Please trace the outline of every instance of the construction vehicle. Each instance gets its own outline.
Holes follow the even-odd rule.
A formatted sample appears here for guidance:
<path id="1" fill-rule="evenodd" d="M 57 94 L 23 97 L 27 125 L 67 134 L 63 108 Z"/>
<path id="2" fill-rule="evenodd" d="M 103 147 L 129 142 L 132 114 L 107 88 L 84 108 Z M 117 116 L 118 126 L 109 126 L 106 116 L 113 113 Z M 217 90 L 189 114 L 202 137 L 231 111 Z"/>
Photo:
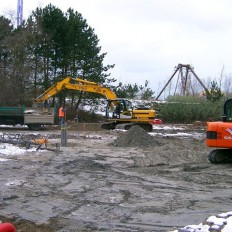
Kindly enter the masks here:
<path id="1" fill-rule="evenodd" d="M 0 107 L 0 124 L 3 125 L 13 125 L 13 126 L 17 125 L 21 125 L 26 126 L 31 130 L 39 130 L 45 125 L 50 125 L 54 124 L 54 110 L 50 108 L 45 111 L 41 108 L 35 107 L 36 108 L 30 107 L 27 108 L 23 106 L 18 106 L 20 107 Z"/>
<path id="2" fill-rule="evenodd" d="M 224 113 L 222 116 L 222 121 L 212 122 L 207 122 L 207 124 L 206 143 L 208 147 L 214 147 L 218 149 L 213 150 L 209 153 L 208 158 L 210 162 L 215 164 L 220 163 L 231 162 L 232 160 L 232 99 L 227 99 L 224 104 Z"/>
<path id="3" fill-rule="evenodd" d="M 35 102 L 40 103 L 44 102 L 51 97 L 65 89 L 68 90 L 75 90 L 80 91 L 97 93 L 103 95 L 107 98 L 106 113 L 107 122 L 102 124 L 101 128 L 110 130 L 111 129 L 124 129 L 128 130 L 131 126 L 135 125 L 139 125 L 147 131 L 152 131 L 152 123 L 156 122 L 155 115 L 155 110 L 150 109 L 146 108 L 142 108 L 134 109 L 131 102 L 125 99 L 117 98 L 116 94 L 112 90 L 97 83 L 84 80 L 80 78 L 76 78 L 66 77 L 61 81 L 56 83 L 48 89 L 41 95 L 35 99 Z"/>

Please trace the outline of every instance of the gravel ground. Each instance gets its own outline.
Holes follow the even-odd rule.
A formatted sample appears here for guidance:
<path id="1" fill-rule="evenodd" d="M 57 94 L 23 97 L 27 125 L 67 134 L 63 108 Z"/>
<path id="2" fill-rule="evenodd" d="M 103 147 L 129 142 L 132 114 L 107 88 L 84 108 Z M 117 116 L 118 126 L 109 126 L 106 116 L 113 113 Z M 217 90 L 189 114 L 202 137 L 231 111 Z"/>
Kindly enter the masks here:
<path id="1" fill-rule="evenodd" d="M 232 184 L 231 164 L 215 165 L 208 162 L 207 155 L 210 149 L 206 147 L 204 140 L 205 136 L 205 128 L 196 128 L 183 125 L 181 130 L 172 130 L 167 133 L 157 129 L 152 133 L 147 134 L 139 128 L 135 128 L 128 131 L 81 131 L 68 128 L 68 144 L 58 152 L 44 150 L 34 151 L 26 151 L 21 156 L 13 153 L 7 156 L 7 161 L 0 162 L 0 181 L 1 185 L 0 192 L 0 220 L 5 221 L 11 221 L 17 227 L 17 231 L 38 231 L 42 232 L 55 231 L 59 232 L 76 231 L 169 231 L 191 224 L 198 224 L 209 216 L 232 210 L 230 206 L 232 202 L 231 190 Z M 60 143 L 60 131 L 53 129 L 35 133 L 37 137 L 47 137 L 50 144 Z M 30 131 L 13 129 L 3 131 L 12 134 L 20 134 L 30 136 Z M 0 150 L 0 159 L 6 157 Z M 179 136 L 180 131 L 183 136 Z"/>

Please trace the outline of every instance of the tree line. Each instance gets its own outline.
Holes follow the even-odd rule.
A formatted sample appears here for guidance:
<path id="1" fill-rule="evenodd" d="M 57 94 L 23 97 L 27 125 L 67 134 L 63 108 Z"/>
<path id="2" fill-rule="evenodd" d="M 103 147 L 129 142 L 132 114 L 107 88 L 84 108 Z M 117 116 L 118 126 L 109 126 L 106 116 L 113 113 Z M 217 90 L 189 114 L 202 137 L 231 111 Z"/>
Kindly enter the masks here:
<path id="1" fill-rule="evenodd" d="M 143 87 L 136 84 L 126 84 L 120 83 L 115 86 L 117 79 L 110 77 L 109 70 L 114 68 L 114 64 L 110 64 L 104 65 L 104 59 L 107 54 L 106 52 L 102 52 L 99 43 L 99 39 L 92 27 L 87 24 L 87 20 L 82 17 L 81 13 L 77 12 L 70 8 L 65 12 L 50 4 L 43 8 L 36 8 L 27 19 L 20 26 L 14 29 L 12 21 L 4 16 L 0 16 L 0 79 L 1 83 L 0 88 L 0 106 L 24 105 L 28 105 L 32 104 L 32 99 L 37 97 L 52 85 L 57 82 L 68 76 L 75 77 L 80 77 L 87 80 L 99 83 L 112 89 L 117 93 L 118 97 L 131 97 L 140 93 L 141 97 L 146 98 L 151 97 L 154 93 L 148 86 L 147 81 Z M 72 98 L 81 98 L 83 93 L 79 93 L 72 91 L 59 94 L 60 103 L 68 94 Z M 91 97 L 91 93 L 84 93 L 86 95 Z"/>

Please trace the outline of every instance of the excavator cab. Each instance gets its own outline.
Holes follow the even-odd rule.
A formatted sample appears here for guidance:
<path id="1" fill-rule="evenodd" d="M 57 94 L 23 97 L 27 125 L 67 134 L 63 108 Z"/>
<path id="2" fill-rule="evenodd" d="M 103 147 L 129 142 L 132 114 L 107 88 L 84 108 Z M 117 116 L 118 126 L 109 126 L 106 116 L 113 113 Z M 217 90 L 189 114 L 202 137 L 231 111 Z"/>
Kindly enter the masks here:
<path id="1" fill-rule="evenodd" d="M 232 122 L 232 99 L 227 99 L 224 104 L 224 115 L 222 117 L 223 122 Z"/>
<path id="2" fill-rule="evenodd" d="M 106 113 L 106 118 L 111 119 L 129 118 L 132 118 L 132 106 L 131 102 L 125 99 L 109 99 L 107 100 Z"/>

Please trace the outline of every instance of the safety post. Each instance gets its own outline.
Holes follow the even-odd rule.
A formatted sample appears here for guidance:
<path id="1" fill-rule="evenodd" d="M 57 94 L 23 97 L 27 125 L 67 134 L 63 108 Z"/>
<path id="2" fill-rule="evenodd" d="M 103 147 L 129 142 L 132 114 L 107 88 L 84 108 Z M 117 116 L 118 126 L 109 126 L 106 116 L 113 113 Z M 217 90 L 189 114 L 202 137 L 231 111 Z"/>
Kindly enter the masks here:
<path id="1" fill-rule="evenodd" d="M 61 124 L 61 145 L 62 147 L 66 147 L 67 145 L 67 122 L 65 122 Z"/>

